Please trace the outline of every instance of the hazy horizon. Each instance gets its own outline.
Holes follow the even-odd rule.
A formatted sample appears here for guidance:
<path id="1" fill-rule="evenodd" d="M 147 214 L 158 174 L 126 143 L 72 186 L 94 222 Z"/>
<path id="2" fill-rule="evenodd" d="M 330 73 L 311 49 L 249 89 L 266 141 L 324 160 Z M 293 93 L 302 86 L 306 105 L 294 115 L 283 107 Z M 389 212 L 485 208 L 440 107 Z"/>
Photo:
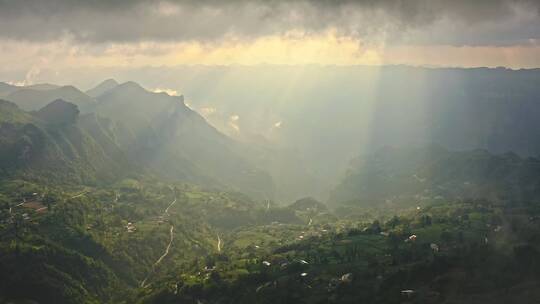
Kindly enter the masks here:
<path id="1" fill-rule="evenodd" d="M 457 1 L 432 1 L 416 0 L 405 3 L 394 0 L 372 1 L 340 1 L 332 2 L 313 0 L 273 1 L 196 1 L 182 0 L 160 1 L 96 1 L 89 3 L 67 0 L 8 2 L 0 4 L 0 64 L 2 68 L 0 79 L 16 83 L 29 83 L 45 69 L 53 73 L 63 73 L 71 68 L 92 69 L 115 69 L 153 67 L 172 67 L 182 64 L 225 65 L 290 64 L 295 65 L 314 64 L 350 66 L 359 64 L 458 67 L 502 66 L 515 69 L 540 67 L 540 5 L 535 0 Z"/>

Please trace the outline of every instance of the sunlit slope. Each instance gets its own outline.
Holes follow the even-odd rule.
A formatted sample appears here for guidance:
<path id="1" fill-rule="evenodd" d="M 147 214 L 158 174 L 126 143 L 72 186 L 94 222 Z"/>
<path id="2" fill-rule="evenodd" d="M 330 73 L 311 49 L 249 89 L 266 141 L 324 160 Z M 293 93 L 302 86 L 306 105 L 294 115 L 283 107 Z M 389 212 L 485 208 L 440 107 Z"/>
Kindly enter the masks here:
<path id="1" fill-rule="evenodd" d="M 274 196 L 274 186 L 270 176 L 240 154 L 241 148 L 240 144 L 222 134 L 213 127 L 200 115 L 186 106 L 182 96 L 170 96 L 164 93 L 153 93 L 132 82 L 127 82 L 107 91 L 98 98 L 99 103 L 95 111 L 99 114 L 120 122 L 130 134 L 129 138 L 119 138 L 125 143 L 123 147 L 135 161 L 165 177 L 220 187 L 230 187 L 261 198 Z"/>

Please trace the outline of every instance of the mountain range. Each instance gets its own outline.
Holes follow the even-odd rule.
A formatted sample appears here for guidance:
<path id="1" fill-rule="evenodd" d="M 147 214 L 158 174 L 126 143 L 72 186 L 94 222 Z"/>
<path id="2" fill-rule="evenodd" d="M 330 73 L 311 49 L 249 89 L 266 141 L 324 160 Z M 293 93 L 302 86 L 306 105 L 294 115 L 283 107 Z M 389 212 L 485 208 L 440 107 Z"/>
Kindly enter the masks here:
<path id="1" fill-rule="evenodd" d="M 242 150 L 240 144 L 222 134 L 207 123 L 205 119 L 185 105 L 182 96 L 170 96 L 165 93 L 153 93 L 132 82 L 120 84 L 108 79 L 87 94 L 71 86 L 49 87 L 40 89 L 10 86 L 6 84 L 2 86 L 6 101 L 2 101 L 1 129 L 2 151 L 10 157 L 2 158 L 4 170 L 12 175 L 32 172 L 37 175 L 43 175 L 45 171 L 69 172 L 70 180 L 94 182 L 124 174 L 142 172 L 154 174 L 164 178 L 241 191 L 259 198 L 273 198 L 274 192 L 272 178 L 240 154 Z"/>
<path id="2" fill-rule="evenodd" d="M 152 87 L 171 87 L 183 92 L 190 98 L 188 103 L 182 97 L 149 91 L 134 82 L 120 83 L 113 79 L 109 79 L 84 92 L 74 87 L 43 84 L 21 87 L 0 83 L 0 97 L 16 104 L 25 111 L 36 111 L 58 98 L 76 104 L 82 117 L 93 112 L 97 117 L 97 121 L 110 120 L 111 136 L 130 161 L 159 172 L 163 177 L 219 186 L 229 186 L 262 197 L 274 198 L 279 201 L 290 201 L 310 195 L 326 202 L 351 167 L 351 159 L 366 158 L 383 147 L 393 147 L 439 145 L 451 151 L 464 151 L 482 149 L 494 154 L 515 153 L 521 157 L 537 157 L 540 153 L 538 116 L 540 108 L 537 98 L 540 86 L 540 70 L 423 68 L 402 66 L 364 67 L 326 67 L 308 66 L 301 68 L 283 66 L 261 67 L 193 67 L 178 67 L 173 81 L 149 69 L 152 79 L 146 79 L 144 83 Z M 303 80 L 297 85 L 291 86 L 299 76 Z M 130 75 L 119 75 L 125 80 Z"/>

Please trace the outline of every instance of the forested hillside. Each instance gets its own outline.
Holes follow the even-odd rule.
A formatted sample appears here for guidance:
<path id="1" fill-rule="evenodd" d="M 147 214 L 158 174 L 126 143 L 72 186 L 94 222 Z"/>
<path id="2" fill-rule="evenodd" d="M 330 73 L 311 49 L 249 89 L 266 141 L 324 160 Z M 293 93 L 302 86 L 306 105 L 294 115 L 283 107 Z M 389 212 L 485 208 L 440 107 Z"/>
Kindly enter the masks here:
<path id="1" fill-rule="evenodd" d="M 46 170 L 43 166 L 62 166 L 58 174 L 65 174 L 64 178 L 86 183 L 120 177 L 128 173 L 138 173 L 153 174 L 166 179 L 177 180 L 242 191 L 256 198 L 274 198 L 275 192 L 272 177 L 254 163 L 255 157 L 246 157 L 247 148 L 222 134 L 210 125 L 198 114 L 185 105 L 182 96 L 170 96 L 164 93 L 153 93 L 132 82 L 119 84 L 107 80 L 88 93 L 96 95 L 97 100 L 71 86 L 61 87 L 27 88 L 6 85 L 7 99 L 16 104 L 0 113 L 10 125 L 3 125 L 5 139 L 13 145 L 2 147 L 12 155 L 5 159 L 9 172 L 23 172 L 25 167 Z M 15 162 L 11 160 L 21 157 L 22 150 L 30 152 L 33 161 Z M 24 138 L 30 141 L 27 145 L 18 141 Z M 23 109 L 34 110 L 27 113 Z"/>
<path id="2" fill-rule="evenodd" d="M 1 101 L 0 110 L 0 136 L 2 155 L 1 161 L 2 181 L 8 181 L 13 178 L 23 178 L 31 180 L 40 180 L 45 183 L 65 183 L 86 184 L 107 183 L 131 171 L 132 167 L 123 156 L 115 142 L 111 140 L 100 126 L 93 129 L 89 128 L 82 128 L 79 122 L 79 111 L 75 105 L 62 100 L 56 100 L 36 112 L 28 113 L 21 110 L 13 103 L 6 101 Z M 117 153 L 107 153 L 114 149 Z"/>
<path id="3" fill-rule="evenodd" d="M 347 175 L 332 193 L 331 201 L 337 204 L 366 207 L 380 207 L 423 204 L 439 201 L 462 199 L 482 199 L 494 202 L 514 202 L 518 203 L 535 202 L 540 199 L 540 158 L 523 158 L 513 153 L 501 154 L 493 154 L 485 150 L 461 151 L 450 151 L 438 146 L 412 148 L 384 148 L 366 158 L 356 159 Z"/>

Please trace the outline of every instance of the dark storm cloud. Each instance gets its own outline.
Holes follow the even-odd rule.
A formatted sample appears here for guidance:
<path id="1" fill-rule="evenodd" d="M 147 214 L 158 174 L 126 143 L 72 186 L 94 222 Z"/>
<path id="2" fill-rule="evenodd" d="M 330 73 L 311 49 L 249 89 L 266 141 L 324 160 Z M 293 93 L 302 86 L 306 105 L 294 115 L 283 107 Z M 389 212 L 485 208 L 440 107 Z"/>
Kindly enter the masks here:
<path id="1" fill-rule="evenodd" d="M 362 40 L 383 36 L 392 41 L 401 40 L 416 43 L 433 43 L 458 45 L 469 44 L 492 45 L 521 43 L 540 37 L 540 23 L 539 19 L 540 1 L 534 0 L 343 0 L 294 1 L 264 0 L 252 1 L 243 0 L 223 1 L 216 0 L 182 1 L 119 0 L 115 1 L 95 0 L 0 0 L 0 38 L 36 41 L 49 41 L 68 37 L 83 42 L 185 41 L 190 40 L 209 41 L 218 40 L 228 35 L 243 39 L 255 38 L 263 35 L 284 33 L 293 29 L 308 33 L 316 33 L 332 28 L 344 35 L 355 36 Z"/>

